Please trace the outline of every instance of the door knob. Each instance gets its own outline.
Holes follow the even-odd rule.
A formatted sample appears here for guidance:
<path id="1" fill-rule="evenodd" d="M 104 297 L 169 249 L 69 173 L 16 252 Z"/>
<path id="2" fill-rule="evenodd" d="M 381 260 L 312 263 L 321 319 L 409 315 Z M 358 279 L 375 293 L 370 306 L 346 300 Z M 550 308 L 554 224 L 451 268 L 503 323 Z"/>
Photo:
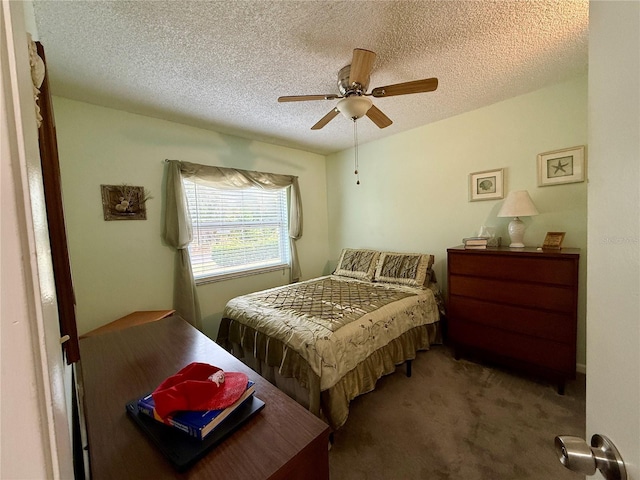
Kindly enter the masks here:
<path id="1" fill-rule="evenodd" d="M 555 446 L 556 452 L 561 463 L 567 468 L 573 471 L 587 475 L 594 475 L 597 468 L 606 480 L 627 480 L 627 474 L 623 459 L 614 445 L 607 437 L 596 434 L 591 437 L 591 447 L 581 438 L 573 436 L 555 436 Z"/>

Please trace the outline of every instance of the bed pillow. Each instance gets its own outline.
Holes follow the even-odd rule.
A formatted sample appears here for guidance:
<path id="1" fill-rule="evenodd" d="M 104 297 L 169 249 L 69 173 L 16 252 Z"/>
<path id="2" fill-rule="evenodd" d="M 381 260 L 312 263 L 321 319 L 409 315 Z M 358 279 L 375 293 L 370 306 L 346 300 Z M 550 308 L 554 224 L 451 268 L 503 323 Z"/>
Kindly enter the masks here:
<path id="1" fill-rule="evenodd" d="M 375 250 L 361 249 L 353 249 L 345 248 L 342 252 L 335 271 L 334 275 L 344 276 L 369 281 L 373 279 L 380 252 Z"/>
<path id="2" fill-rule="evenodd" d="M 381 282 L 402 284 L 408 286 L 424 288 L 425 281 L 434 261 L 433 255 L 423 254 L 410 254 L 390 252 L 381 252 L 375 272 L 374 277 L 374 282 Z"/>

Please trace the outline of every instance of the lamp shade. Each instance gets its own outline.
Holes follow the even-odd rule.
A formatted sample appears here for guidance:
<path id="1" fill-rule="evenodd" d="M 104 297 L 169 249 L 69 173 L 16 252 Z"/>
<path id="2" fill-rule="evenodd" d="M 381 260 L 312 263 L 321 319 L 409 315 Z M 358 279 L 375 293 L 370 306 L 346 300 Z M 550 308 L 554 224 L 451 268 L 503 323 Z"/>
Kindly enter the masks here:
<path id="1" fill-rule="evenodd" d="M 514 191 L 509 193 L 502 206 L 497 216 L 500 217 L 515 217 L 534 216 L 540 214 L 533 203 L 530 196 L 526 190 L 521 191 Z"/>

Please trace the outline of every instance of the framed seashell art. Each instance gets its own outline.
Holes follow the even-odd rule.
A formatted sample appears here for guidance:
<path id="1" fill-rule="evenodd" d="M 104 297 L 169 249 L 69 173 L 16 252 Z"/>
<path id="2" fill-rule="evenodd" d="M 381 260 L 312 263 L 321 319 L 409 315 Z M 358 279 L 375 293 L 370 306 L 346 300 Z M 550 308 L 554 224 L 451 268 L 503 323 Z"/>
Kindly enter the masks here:
<path id="1" fill-rule="evenodd" d="M 472 173 L 469 176 L 469 201 L 475 201 L 501 199 L 504 197 L 504 169 L 496 169 Z"/>

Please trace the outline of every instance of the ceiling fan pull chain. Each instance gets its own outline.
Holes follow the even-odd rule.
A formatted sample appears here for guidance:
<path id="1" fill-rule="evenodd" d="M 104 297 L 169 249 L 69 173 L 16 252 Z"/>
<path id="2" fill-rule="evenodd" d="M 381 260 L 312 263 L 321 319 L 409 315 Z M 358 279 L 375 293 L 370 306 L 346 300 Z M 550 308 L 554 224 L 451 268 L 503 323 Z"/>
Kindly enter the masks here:
<path id="1" fill-rule="evenodd" d="M 356 184 L 359 185 L 360 183 L 359 179 L 358 162 L 358 143 L 357 130 L 357 126 L 356 117 L 351 120 L 353 121 L 354 129 L 354 158 L 355 170 L 354 172 L 356 176 L 357 180 Z"/>

